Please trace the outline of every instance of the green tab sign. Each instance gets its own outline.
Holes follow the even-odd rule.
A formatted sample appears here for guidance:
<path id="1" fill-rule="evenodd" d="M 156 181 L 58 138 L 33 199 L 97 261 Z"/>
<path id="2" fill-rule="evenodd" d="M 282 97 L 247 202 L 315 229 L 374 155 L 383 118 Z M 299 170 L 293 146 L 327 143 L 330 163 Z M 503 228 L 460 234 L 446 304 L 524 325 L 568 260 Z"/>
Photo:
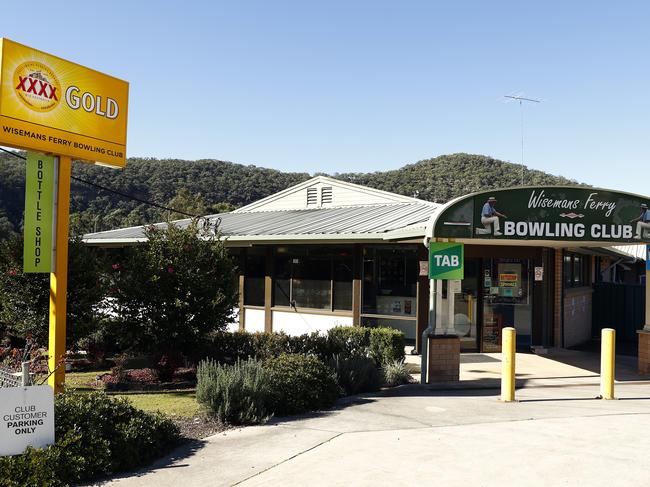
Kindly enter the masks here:
<path id="1" fill-rule="evenodd" d="M 30 152 L 27 157 L 26 174 L 25 208 L 24 227 L 24 260 L 23 269 L 25 273 L 49 273 L 53 271 L 53 232 L 56 163 L 54 157 Z"/>
<path id="2" fill-rule="evenodd" d="M 464 277 L 464 248 L 462 243 L 441 243 L 429 242 L 429 279 L 452 280 L 462 280 Z"/>

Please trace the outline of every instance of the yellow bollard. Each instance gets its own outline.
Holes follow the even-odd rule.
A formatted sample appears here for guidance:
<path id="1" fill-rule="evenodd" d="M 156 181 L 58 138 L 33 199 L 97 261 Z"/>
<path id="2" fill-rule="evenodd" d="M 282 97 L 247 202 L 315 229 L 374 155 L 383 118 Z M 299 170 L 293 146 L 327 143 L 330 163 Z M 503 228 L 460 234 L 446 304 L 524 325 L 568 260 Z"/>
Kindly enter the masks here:
<path id="1" fill-rule="evenodd" d="M 515 328 L 511 327 L 502 328 L 502 366 L 501 389 L 501 400 L 505 402 L 511 402 L 515 400 L 515 357 L 516 333 Z"/>
<path id="2" fill-rule="evenodd" d="M 609 400 L 614 399 L 615 360 L 615 341 L 616 333 L 614 329 L 609 328 L 601 329 L 601 379 L 600 386 L 601 398 Z"/>

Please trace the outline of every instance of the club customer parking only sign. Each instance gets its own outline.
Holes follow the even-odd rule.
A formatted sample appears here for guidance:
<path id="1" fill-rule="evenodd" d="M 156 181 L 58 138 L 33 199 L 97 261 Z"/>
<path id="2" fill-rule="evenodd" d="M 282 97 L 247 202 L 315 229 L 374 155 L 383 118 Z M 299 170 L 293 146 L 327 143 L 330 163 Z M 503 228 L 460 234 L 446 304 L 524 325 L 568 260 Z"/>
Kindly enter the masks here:
<path id="1" fill-rule="evenodd" d="M 54 399 L 52 389 L 46 385 L 40 386 L 0 388 L 0 456 L 16 455 L 24 452 L 27 447 L 41 448 L 54 443 L 55 436 L 54 419 Z"/>

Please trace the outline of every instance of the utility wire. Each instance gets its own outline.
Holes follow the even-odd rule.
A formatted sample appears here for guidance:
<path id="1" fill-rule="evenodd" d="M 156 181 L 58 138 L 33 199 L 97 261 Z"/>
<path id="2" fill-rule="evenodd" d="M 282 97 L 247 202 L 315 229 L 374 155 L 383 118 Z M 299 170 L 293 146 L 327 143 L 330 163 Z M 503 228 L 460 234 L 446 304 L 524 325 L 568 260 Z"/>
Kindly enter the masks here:
<path id="1" fill-rule="evenodd" d="M 199 215 L 190 214 L 185 212 L 154 203 L 119 191 L 112 189 L 103 186 L 72 175 L 71 179 L 108 192 L 136 201 L 161 209 L 174 212 L 191 218 L 197 218 Z M 15 152 L 0 147 L 0 150 L 23 160 L 27 158 Z"/>

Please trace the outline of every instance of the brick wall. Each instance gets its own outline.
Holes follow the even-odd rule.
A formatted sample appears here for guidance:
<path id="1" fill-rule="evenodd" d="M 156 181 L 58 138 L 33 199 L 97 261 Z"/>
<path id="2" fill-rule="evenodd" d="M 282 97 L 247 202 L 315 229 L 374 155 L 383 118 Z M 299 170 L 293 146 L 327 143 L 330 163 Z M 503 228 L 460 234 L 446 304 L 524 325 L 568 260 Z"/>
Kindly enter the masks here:
<path id="1" fill-rule="evenodd" d="M 460 360 L 460 338 L 455 336 L 437 336 L 429 339 L 428 382 L 429 383 L 442 383 L 455 382 L 459 380 Z"/>

